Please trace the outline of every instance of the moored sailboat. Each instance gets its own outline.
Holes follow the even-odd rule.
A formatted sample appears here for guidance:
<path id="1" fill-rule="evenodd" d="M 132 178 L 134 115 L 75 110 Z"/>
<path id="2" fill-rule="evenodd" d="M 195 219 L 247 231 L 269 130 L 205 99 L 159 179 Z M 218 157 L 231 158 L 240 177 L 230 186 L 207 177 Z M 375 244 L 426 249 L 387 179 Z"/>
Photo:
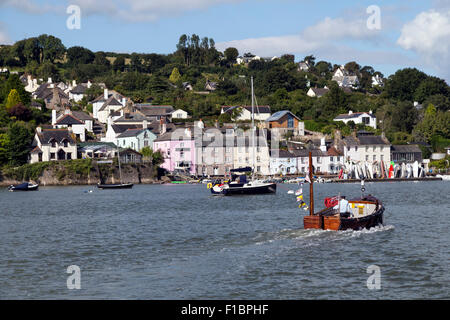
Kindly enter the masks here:
<path id="1" fill-rule="evenodd" d="M 122 180 L 122 174 L 121 169 L 120 158 L 119 147 L 117 147 L 118 164 L 119 166 L 120 183 L 118 184 L 100 184 L 102 183 L 97 184 L 97 187 L 100 189 L 130 189 L 134 186 L 133 185 L 132 183 L 123 183 Z"/>
<path id="2" fill-rule="evenodd" d="M 266 182 L 261 180 L 255 179 L 255 167 L 256 159 L 255 161 L 256 149 L 255 133 L 254 114 L 254 100 L 253 77 L 251 77 L 252 110 L 252 154 L 253 152 L 252 161 L 252 168 L 249 167 L 245 168 L 230 170 L 231 173 L 235 172 L 239 172 L 243 173 L 252 171 L 251 181 L 247 181 L 247 177 L 244 173 L 238 177 L 238 180 L 234 181 L 233 174 L 231 181 L 226 183 L 214 182 L 210 188 L 212 194 L 217 195 L 241 195 L 264 194 L 276 193 L 277 184 L 275 183 Z"/>

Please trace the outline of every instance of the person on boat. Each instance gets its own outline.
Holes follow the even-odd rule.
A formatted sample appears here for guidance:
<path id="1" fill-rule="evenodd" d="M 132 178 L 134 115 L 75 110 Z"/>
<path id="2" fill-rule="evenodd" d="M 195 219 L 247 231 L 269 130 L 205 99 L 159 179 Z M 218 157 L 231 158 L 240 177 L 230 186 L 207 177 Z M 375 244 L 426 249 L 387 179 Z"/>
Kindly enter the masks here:
<path id="1" fill-rule="evenodd" d="M 341 198 L 339 202 L 336 206 L 332 207 L 334 208 L 332 209 L 339 210 L 340 216 L 344 218 L 347 218 L 352 216 L 351 211 L 351 206 L 345 196 L 341 196 Z"/>

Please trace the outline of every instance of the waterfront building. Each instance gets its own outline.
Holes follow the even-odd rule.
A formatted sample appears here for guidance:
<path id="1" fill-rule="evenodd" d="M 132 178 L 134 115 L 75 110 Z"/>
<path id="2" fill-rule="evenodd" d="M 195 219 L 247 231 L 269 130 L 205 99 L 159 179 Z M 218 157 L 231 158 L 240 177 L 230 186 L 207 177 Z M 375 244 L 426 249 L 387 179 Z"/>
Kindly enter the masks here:
<path id="1" fill-rule="evenodd" d="M 276 175 L 297 174 L 297 157 L 292 153 L 286 150 L 272 150 L 270 156 L 270 175 Z"/>
<path id="2" fill-rule="evenodd" d="M 423 158 L 422 157 L 422 152 L 418 145 L 392 145 L 391 148 L 391 160 L 395 163 L 414 163 L 416 160 L 418 163 L 422 163 Z"/>
<path id="3" fill-rule="evenodd" d="M 343 144 L 342 146 L 345 159 L 358 162 L 362 162 L 366 161 L 370 163 L 382 161 L 388 164 L 391 160 L 391 145 L 387 139 L 383 136 L 378 136 L 365 132 L 361 132 L 348 137 L 347 137 L 342 140 Z"/>
<path id="4" fill-rule="evenodd" d="M 166 132 L 153 141 L 153 151 L 161 151 L 165 162 L 160 166 L 170 172 L 184 172 L 191 175 L 197 175 L 197 170 L 195 140 L 192 132 L 190 128 L 180 129 L 182 128 L 170 132 Z"/>
<path id="5" fill-rule="evenodd" d="M 136 129 L 128 129 L 122 133 L 117 137 L 117 141 L 116 143 L 118 147 L 125 148 L 129 148 L 139 152 L 142 148 L 147 147 L 152 148 L 153 142 L 156 138 L 156 135 L 147 128 L 138 128 Z"/>
<path id="6" fill-rule="evenodd" d="M 29 162 L 32 163 L 47 161 L 66 160 L 77 159 L 77 145 L 69 129 L 44 129 L 40 127 L 37 127 L 32 146 L 33 148 L 30 154 Z"/>

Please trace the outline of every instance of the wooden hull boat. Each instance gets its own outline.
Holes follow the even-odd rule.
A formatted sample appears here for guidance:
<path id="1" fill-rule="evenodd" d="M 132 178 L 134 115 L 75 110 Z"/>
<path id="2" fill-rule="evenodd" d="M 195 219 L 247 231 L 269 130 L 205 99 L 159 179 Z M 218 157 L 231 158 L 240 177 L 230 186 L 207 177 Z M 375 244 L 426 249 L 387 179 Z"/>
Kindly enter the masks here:
<path id="1" fill-rule="evenodd" d="M 133 186 L 132 182 L 127 184 L 99 184 L 96 186 L 100 189 L 131 189 Z"/>
<path id="2" fill-rule="evenodd" d="M 385 209 L 382 203 L 374 197 L 364 197 L 366 198 L 350 200 L 349 202 L 352 208 L 351 217 L 342 217 L 334 208 L 327 208 L 312 215 L 306 216 L 304 218 L 304 228 L 307 229 L 340 230 L 346 230 L 350 229 L 354 230 L 369 229 L 383 224 L 383 214 Z"/>
<path id="3" fill-rule="evenodd" d="M 346 230 L 350 229 L 355 230 L 368 229 L 384 224 L 383 215 L 385 208 L 380 200 L 370 195 L 365 196 L 364 180 L 361 180 L 361 198 L 344 201 L 345 197 L 339 196 L 325 199 L 325 204 L 326 208 L 318 212 L 314 211 L 313 173 L 312 158 L 312 153 L 309 151 L 309 172 L 310 194 L 310 207 L 309 205 L 310 214 L 303 219 L 305 229 L 342 230 Z M 340 211 L 344 212 L 341 215 Z"/>
<path id="4" fill-rule="evenodd" d="M 12 192 L 17 191 L 34 191 L 38 190 L 39 185 L 38 184 L 28 183 L 21 183 L 23 184 L 16 185 L 12 185 L 8 187 L 8 190 Z"/>

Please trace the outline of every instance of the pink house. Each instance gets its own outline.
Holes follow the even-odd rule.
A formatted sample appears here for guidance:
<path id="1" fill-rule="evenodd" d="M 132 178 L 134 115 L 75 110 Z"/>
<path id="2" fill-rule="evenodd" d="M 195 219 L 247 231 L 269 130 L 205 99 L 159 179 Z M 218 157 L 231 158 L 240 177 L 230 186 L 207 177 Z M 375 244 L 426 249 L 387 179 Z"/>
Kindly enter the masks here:
<path id="1" fill-rule="evenodd" d="M 153 141 L 153 151 L 160 151 L 164 157 L 164 162 L 161 167 L 171 172 L 178 170 L 188 171 L 192 175 L 196 175 L 196 157 L 195 140 L 190 129 L 186 128 L 187 129 L 178 129 L 172 132 L 165 133 Z"/>

